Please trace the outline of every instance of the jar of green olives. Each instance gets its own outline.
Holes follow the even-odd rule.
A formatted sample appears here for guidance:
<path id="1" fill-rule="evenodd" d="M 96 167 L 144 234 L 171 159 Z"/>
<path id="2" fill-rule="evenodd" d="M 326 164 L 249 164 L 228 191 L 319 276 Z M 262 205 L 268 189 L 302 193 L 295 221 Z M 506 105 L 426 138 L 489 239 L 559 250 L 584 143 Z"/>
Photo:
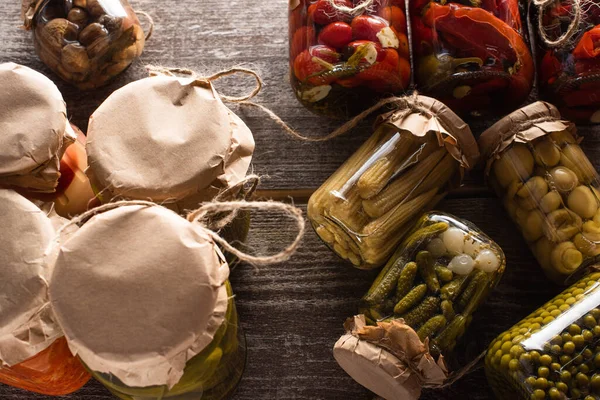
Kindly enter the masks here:
<path id="1" fill-rule="evenodd" d="M 100 87 L 127 68 L 133 61 L 141 55 L 145 44 L 145 35 L 136 14 L 126 0 L 22 0 L 25 26 L 33 31 L 35 49 L 41 60 L 62 79 L 82 89 L 91 89 Z"/>
<path id="2" fill-rule="evenodd" d="M 388 260 L 402 238 L 422 212 L 432 209 L 450 189 L 460 185 L 464 171 L 474 166 L 479 155 L 476 142 L 467 124 L 443 104 L 429 97 L 415 95 L 398 99 L 394 105 L 397 109 L 380 117 L 375 132 L 309 199 L 307 214 L 317 234 L 334 252 L 360 269 L 372 269 L 381 266 Z"/>
<path id="3" fill-rule="evenodd" d="M 591 272 L 560 294 L 505 332 L 499 335 L 491 344 L 485 357 L 485 369 L 488 380 L 498 399 L 533 400 L 552 399 L 578 399 L 591 400 L 600 398 L 600 272 L 593 268 Z"/>
<path id="4" fill-rule="evenodd" d="M 223 255 L 205 228 L 161 206 L 140 202 L 121 205 L 102 206 L 82 216 L 84 224 L 78 231 L 60 243 L 49 290 L 51 304 L 72 352 L 78 356 L 95 377 L 115 395 L 124 400 L 138 399 L 151 400 L 169 399 L 180 400 L 219 400 L 230 396 L 240 379 L 245 365 L 245 340 L 239 325 L 231 288 L 228 281 L 229 267 Z"/>
<path id="5" fill-rule="evenodd" d="M 418 399 L 423 384 L 440 384 L 445 380 L 448 368 L 443 360 L 450 355 L 470 324 L 474 313 L 496 285 L 504 272 L 506 261 L 502 249 L 472 224 L 446 213 L 432 212 L 421 217 L 411 232 L 398 248 L 361 301 L 361 317 L 346 328 L 350 331 L 335 344 L 334 355 L 338 362 L 355 380 L 386 399 Z"/>
<path id="6" fill-rule="evenodd" d="M 560 114 L 554 106 L 544 102 L 537 102 L 516 111 L 498 122 L 481 135 L 479 143 L 483 157 L 487 160 L 486 171 L 491 186 L 502 200 L 507 212 L 516 223 L 547 276 L 561 285 L 576 271 L 598 260 L 600 252 L 600 183 L 598 174 L 582 150 L 573 123 L 560 120 Z"/>

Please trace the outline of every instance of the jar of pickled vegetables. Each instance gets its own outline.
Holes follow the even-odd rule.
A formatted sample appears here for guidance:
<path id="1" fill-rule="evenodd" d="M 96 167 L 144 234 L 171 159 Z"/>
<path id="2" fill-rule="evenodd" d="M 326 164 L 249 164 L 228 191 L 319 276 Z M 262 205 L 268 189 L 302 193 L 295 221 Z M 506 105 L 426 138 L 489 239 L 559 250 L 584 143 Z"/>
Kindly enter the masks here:
<path id="1" fill-rule="evenodd" d="M 395 105 L 397 110 L 381 116 L 374 134 L 311 196 L 308 205 L 308 216 L 317 234 L 336 253 L 359 269 L 370 269 L 378 267 L 385 263 L 416 219 L 424 211 L 432 209 L 445 195 L 450 188 L 460 185 L 464 171 L 471 168 L 475 164 L 479 154 L 475 140 L 468 126 L 447 107 L 432 98 L 421 96 L 399 98 Z"/>
<path id="2" fill-rule="evenodd" d="M 50 302 L 71 349 L 102 384 L 120 399 L 175 399 L 179 400 L 224 399 L 234 391 L 245 365 L 245 340 L 239 325 L 230 285 L 228 281 L 229 267 L 222 254 L 205 229 L 160 206 L 145 203 L 141 205 L 130 204 L 98 213 L 87 220 L 75 234 L 61 242 L 50 285 Z"/>
<path id="3" fill-rule="evenodd" d="M 137 17 L 127 0 L 23 0 L 23 15 L 26 27 L 32 30 L 36 52 L 42 61 L 62 79 L 82 89 L 91 89 L 100 87 L 127 68 L 132 62 L 142 54 L 145 42 L 145 36 Z"/>
<path id="4" fill-rule="evenodd" d="M 423 386 L 439 386 L 447 379 L 449 369 L 445 362 L 471 322 L 472 316 L 501 278 L 505 268 L 505 257 L 501 248 L 472 224 L 446 213 L 432 212 L 421 217 L 409 235 L 398 248 L 361 301 L 361 317 L 346 325 L 348 332 L 334 346 L 334 355 L 339 364 L 358 382 L 385 399 L 418 399 Z"/>
<path id="5" fill-rule="evenodd" d="M 498 399 L 573 399 L 592 400 L 600 397 L 600 299 L 600 273 L 595 270 L 577 282 L 505 332 L 501 334 L 491 343 L 485 359 L 485 369 L 488 380 Z"/>
<path id="6" fill-rule="evenodd" d="M 0 278 L 2 282 L 2 294 L 0 301 L 0 383 L 47 395 L 64 395 L 77 391 L 89 380 L 90 376 L 76 357 L 71 354 L 60 329 L 48 305 L 47 284 L 51 274 L 51 254 L 46 253 L 56 234 L 51 221 L 43 211 L 24 197 L 9 189 L 0 189 L 0 218 L 2 225 L 0 232 L 0 266 Z"/>
<path id="7" fill-rule="evenodd" d="M 411 71 L 404 0 L 289 0 L 289 38 L 290 78 L 293 90 L 300 102 L 312 111 L 338 118 L 346 118 L 361 111 L 387 95 L 400 93 L 406 90 L 410 82 Z"/>
<path id="8" fill-rule="evenodd" d="M 410 1 L 411 24 L 414 54 L 415 81 L 420 91 L 439 99 L 461 115 L 469 114 L 476 115 L 486 112 L 500 112 L 514 109 L 526 99 L 533 85 L 534 73 L 534 63 L 528 46 L 524 38 L 526 29 L 520 17 L 518 0 L 489 0 L 465 2 L 454 1 L 442 2 L 430 0 Z"/>
<path id="9" fill-rule="evenodd" d="M 540 93 L 542 97 L 556 104 L 564 117 L 579 123 L 600 123 L 600 54 L 600 5 L 594 0 L 549 0 L 540 5 L 532 5 L 532 25 L 535 31 L 538 66 L 538 77 Z"/>
<path id="10" fill-rule="evenodd" d="M 597 261 L 600 255 L 600 183 L 597 172 L 579 146 L 574 125 L 560 119 L 560 114 L 554 106 L 543 102 L 537 102 L 512 113 L 494 125 L 481 135 L 479 142 L 482 154 L 487 161 L 486 170 L 491 186 L 502 200 L 509 215 L 518 226 L 533 253 L 549 278 L 560 284 L 564 284 L 570 276 L 580 269 Z"/>

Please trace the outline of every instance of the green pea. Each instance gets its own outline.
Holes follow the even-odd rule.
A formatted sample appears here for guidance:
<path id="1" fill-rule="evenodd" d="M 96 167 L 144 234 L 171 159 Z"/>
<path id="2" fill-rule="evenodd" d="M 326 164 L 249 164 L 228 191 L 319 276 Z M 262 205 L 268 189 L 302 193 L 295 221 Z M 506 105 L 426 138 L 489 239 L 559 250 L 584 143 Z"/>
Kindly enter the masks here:
<path id="1" fill-rule="evenodd" d="M 570 372 L 563 370 L 560 375 L 560 379 L 561 381 L 566 383 L 570 381 L 572 377 Z"/>
<path id="2" fill-rule="evenodd" d="M 513 345 L 510 350 L 510 354 L 513 358 L 518 359 L 525 351 L 522 346 L 518 345 Z"/>
<path id="3" fill-rule="evenodd" d="M 567 393 L 568 389 L 568 385 L 566 383 L 562 382 L 558 382 L 556 383 L 556 387 L 560 392 L 565 393 Z"/>
<path id="4" fill-rule="evenodd" d="M 574 324 L 571 324 L 568 329 L 568 331 L 572 336 L 577 335 L 581 333 L 581 329 L 578 325 Z"/>
<path id="5" fill-rule="evenodd" d="M 578 372 L 575 378 L 577 383 L 579 387 L 583 387 L 588 385 L 589 384 L 589 380 L 588 376 L 580 372 L 579 374 Z"/>
<path id="6" fill-rule="evenodd" d="M 591 342 L 593 339 L 593 333 L 589 330 L 583 330 L 582 335 L 585 341 L 587 342 Z"/>
<path id="7" fill-rule="evenodd" d="M 533 362 L 538 363 L 539 363 L 540 357 L 541 357 L 539 352 L 535 351 L 532 351 L 529 353 L 532 358 Z"/>
<path id="8" fill-rule="evenodd" d="M 567 354 L 573 354 L 575 350 L 576 346 L 575 346 L 574 342 L 571 341 L 566 343 L 563 346 L 563 351 Z"/>
<path id="9" fill-rule="evenodd" d="M 583 399 L 586 400 L 595 400 L 596 398 L 594 396 L 588 395 Z"/>
<path id="10" fill-rule="evenodd" d="M 583 336 L 581 334 L 573 336 L 573 342 L 577 348 L 581 348 L 585 345 L 585 341 Z"/>
<path id="11" fill-rule="evenodd" d="M 597 324 L 596 319 L 591 315 L 589 314 L 585 316 L 583 322 L 585 326 L 589 328 L 593 328 Z"/>
<path id="12" fill-rule="evenodd" d="M 554 371 L 555 372 L 560 371 L 561 367 L 562 366 L 558 363 L 555 362 L 550 365 L 550 370 Z"/>
<path id="13" fill-rule="evenodd" d="M 573 399 L 577 399 L 581 398 L 581 391 L 575 388 L 571 388 L 570 391 L 571 396 Z"/>
<path id="14" fill-rule="evenodd" d="M 544 354 L 546 355 L 542 355 L 539 359 L 540 364 L 545 366 L 549 366 L 552 362 L 552 358 L 550 355 Z"/>
<path id="15" fill-rule="evenodd" d="M 563 341 L 563 343 L 566 342 L 571 341 L 573 336 L 568 333 L 563 333 L 561 336 L 561 337 Z"/>
<path id="16" fill-rule="evenodd" d="M 536 382 L 536 378 L 532 376 L 530 376 L 525 379 L 526 384 L 530 387 L 532 387 L 534 386 Z"/>
<path id="17" fill-rule="evenodd" d="M 598 326 L 593 327 L 592 331 L 594 336 L 596 336 L 594 337 L 600 336 L 600 325 L 596 325 Z"/>
<path id="18" fill-rule="evenodd" d="M 545 391 L 540 389 L 536 389 L 533 393 L 531 397 L 532 399 L 536 399 L 540 400 L 545 399 L 546 395 Z"/>
<path id="19" fill-rule="evenodd" d="M 519 357 L 519 361 L 524 364 L 527 365 L 531 364 L 532 358 L 530 354 L 531 353 L 524 353 Z"/>
<path id="20" fill-rule="evenodd" d="M 558 400 L 563 398 L 563 396 L 560 391 L 556 388 L 551 388 L 548 392 L 548 394 L 551 400 Z"/>
<path id="21" fill-rule="evenodd" d="M 511 371 L 515 371 L 519 370 L 520 365 L 519 360 L 515 359 L 511 359 L 508 364 L 509 368 Z"/>
<path id="22" fill-rule="evenodd" d="M 582 364 L 578 367 L 578 371 L 581 373 L 585 374 L 589 373 L 590 369 L 586 364 Z"/>
<path id="23" fill-rule="evenodd" d="M 548 367 L 539 367 L 538 370 L 538 376 L 544 378 L 548 378 L 550 371 Z"/>
<path id="24" fill-rule="evenodd" d="M 589 312 L 597 321 L 600 317 L 600 309 L 596 308 L 594 309 L 593 309 Z"/>
<path id="25" fill-rule="evenodd" d="M 551 346 L 550 351 L 555 354 L 560 354 L 562 351 L 562 347 L 560 345 L 556 344 Z"/>
<path id="26" fill-rule="evenodd" d="M 564 365 L 568 364 L 572 359 L 570 356 L 566 355 L 561 355 L 559 359 L 561 364 Z"/>
<path id="27" fill-rule="evenodd" d="M 582 364 L 584 360 L 582 355 L 580 354 L 573 358 L 573 363 L 577 365 Z"/>
<path id="28" fill-rule="evenodd" d="M 594 358 L 594 365 L 596 368 L 600 368 L 600 353 L 598 353 Z"/>
<path id="29" fill-rule="evenodd" d="M 600 389 L 600 374 L 594 374 L 591 379 L 590 385 L 593 391 L 599 391 Z"/>
<path id="30" fill-rule="evenodd" d="M 554 345 L 562 345 L 563 343 L 562 337 L 558 335 L 555 335 L 550 341 L 551 344 Z"/>
<path id="31" fill-rule="evenodd" d="M 593 356 L 594 355 L 592 351 L 588 348 L 586 348 L 581 354 L 586 361 L 591 359 Z"/>

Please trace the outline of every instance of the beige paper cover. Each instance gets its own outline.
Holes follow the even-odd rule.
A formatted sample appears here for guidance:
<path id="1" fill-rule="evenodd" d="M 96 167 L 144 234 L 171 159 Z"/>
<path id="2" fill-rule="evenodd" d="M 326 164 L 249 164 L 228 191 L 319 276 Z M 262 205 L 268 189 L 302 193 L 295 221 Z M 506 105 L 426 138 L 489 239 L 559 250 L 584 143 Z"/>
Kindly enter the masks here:
<path id="1" fill-rule="evenodd" d="M 53 192 L 58 184 L 60 160 L 67 147 L 76 140 L 76 135 L 67 120 L 66 107 L 61 94 L 53 82 L 41 74 L 29 68 L 13 63 L 0 64 L 0 185 L 13 186 L 39 192 Z"/>
<path id="2" fill-rule="evenodd" d="M 87 147 L 89 168 L 88 174 L 94 187 L 101 192 L 101 196 L 105 202 L 116 197 L 128 199 L 151 200 L 162 203 L 177 203 L 181 207 L 197 208 L 198 203 L 212 199 L 220 191 L 236 184 L 244 178 L 248 169 L 254 149 L 254 140 L 250 131 L 244 123 L 224 105 L 210 82 L 188 78 L 156 76 L 131 83 L 113 93 L 94 113 L 90 118 Z"/>
<path id="3" fill-rule="evenodd" d="M 60 246 L 50 288 L 50 301 L 73 354 L 78 355 L 91 370 L 101 373 L 112 374 L 128 386 L 141 387 L 164 385 L 171 387 L 179 381 L 187 361 L 202 351 L 211 341 L 215 333 L 224 321 L 228 300 L 225 285 L 230 270 L 217 246 L 201 227 L 160 206 L 127 205 L 94 216 Z"/>
<path id="4" fill-rule="evenodd" d="M 438 386 L 444 383 L 448 376 L 448 372 L 442 357 L 436 362 L 429 353 L 427 342 L 423 343 L 413 329 L 404 324 L 403 320 L 394 320 L 390 323 L 381 322 L 376 326 L 367 326 L 363 314 L 347 320 L 344 326 L 348 331 L 336 343 L 333 350 L 334 356 L 339 365 L 356 381 L 379 396 L 387 400 L 418 400 L 423 386 Z"/>
<path id="5" fill-rule="evenodd" d="M 577 140 L 576 129 L 574 124 L 568 121 L 561 120 L 561 116 L 557 108 L 551 104 L 543 101 L 538 101 L 515 111 L 507 116 L 503 118 L 486 130 L 480 137 L 478 141 L 481 152 L 486 163 L 486 174 L 489 174 L 493 161 L 501 155 L 513 142 L 524 143 L 530 142 L 538 138 L 554 132 L 565 131 L 569 131 Z"/>
<path id="6" fill-rule="evenodd" d="M 48 281 L 50 274 L 50 253 L 49 249 L 55 234 L 51 221 L 37 206 L 13 190 L 0 188 L 0 220 L 2 224 L 0 231 L 0 282 L 2 282 L 2 294 L 0 298 L 0 360 L 2 364 L 15 365 L 37 354 L 51 345 L 62 334 L 48 305 Z"/>
<path id="7" fill-rule="evenodd" d="M 415 136 L 422 137 L 432 132 L 437 135 L 440 146 L 444 146 L 448 151 L 460 164 L 464 169 L 469 170 L 475 166 L 479 158 L 479 150 L 475 139 L 468 124 L 466 123 L 449 108 L 442 103 L 430 97 L 418 95 L 401 97 L 394 105 L 398 107 L 398 110 L 382 115 L 378 118 L 377 124 L 385 123 L 391 124 L 399 129 L 410 132 Z"/>

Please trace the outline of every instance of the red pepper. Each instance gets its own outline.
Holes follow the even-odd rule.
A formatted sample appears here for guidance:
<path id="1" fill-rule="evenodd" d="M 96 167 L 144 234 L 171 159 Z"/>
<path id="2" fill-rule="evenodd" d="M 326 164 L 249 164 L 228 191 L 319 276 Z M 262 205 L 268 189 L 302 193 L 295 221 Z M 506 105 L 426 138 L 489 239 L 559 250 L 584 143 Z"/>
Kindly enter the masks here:
<path id="1" fill-rule="evenodd" d="M 451 42 L 453 47 L 457 50 L 485 60 L 491 57 L 496 58 L 500 63 L 508 62 L 514 66 L 511 78 L 511 96 L 523 100 L 528 94 L 532 86 L 534 70 L 532 58 L 528 48 L 520 34 L 503 21 L 482 9 L 455 4 L 441 5 L 432 2 L 424 17 L 424 23 L 432 29 L 437 30 L 447 42 Z"/>
<path id="2" fill-rule="evenodd" d="M 593 106 L 597 107 L 600 106 L 600 91 L 598 87 L 585 90 L 576 90 L 568 93 L 562 97 L 562 102 L 568 107 L 580 107 Z"/>
<path id="3" fill-rule="evenodd" d="M 544 55 L 541 62 L 540 69 L 540 78 L 542 82 L 547 82 L 548 84 L 552 84 L 560 74 L 563 68 L 560 61 L 555 57 L 553 51 L 547 51 Z"/>
<path id="4" fill-rule="evenodd" d="M 518 4 L 517 0 L 482 0 L 481 4 L 481 8 L 491 13 L 503 21 L 516 30 L 520 31 L 522 27 Z"/>
<path id="5" fill-rule="evenodd" d="M 398 32 L 401 33 L 406 33 L 407 29 L 406 17 L 403 11 L 399 7 L 395 6 L 381 8 L 378 15 L 384 19 L 389 22 L 390 26 Z"/>
<path id="6" fill-rule="evenodd" d="M 381 92 L 386 92 L 397 93 L 406 89 L 409 83 L 410 77 L 410 64 L 405 58 L 401 58 L 394 49 L 384 49 L 384 58 L 356 76 L 367 84 L 367 86 L 374 90 Z"/>
<path id="7" fill-rule="evenodd" d="M 421 18 L 413 16 L 411 19 L 411 27 L 414 34 L 414 50 L 417 55 L 423 55 L 430 54 L 433 48 L 434 38 L 434 34 L 436 38 L 437 37 L 434 30 L 424 24 Z"/>
<path id="8" fill-rule="evenodd" d="M 585 33 L 575 48 L 572 53 L 575 59 L 578 60 L 592 59 L 598 57 L 600 54 L 600 25 L 598 25 L 593 28 Z"/>

